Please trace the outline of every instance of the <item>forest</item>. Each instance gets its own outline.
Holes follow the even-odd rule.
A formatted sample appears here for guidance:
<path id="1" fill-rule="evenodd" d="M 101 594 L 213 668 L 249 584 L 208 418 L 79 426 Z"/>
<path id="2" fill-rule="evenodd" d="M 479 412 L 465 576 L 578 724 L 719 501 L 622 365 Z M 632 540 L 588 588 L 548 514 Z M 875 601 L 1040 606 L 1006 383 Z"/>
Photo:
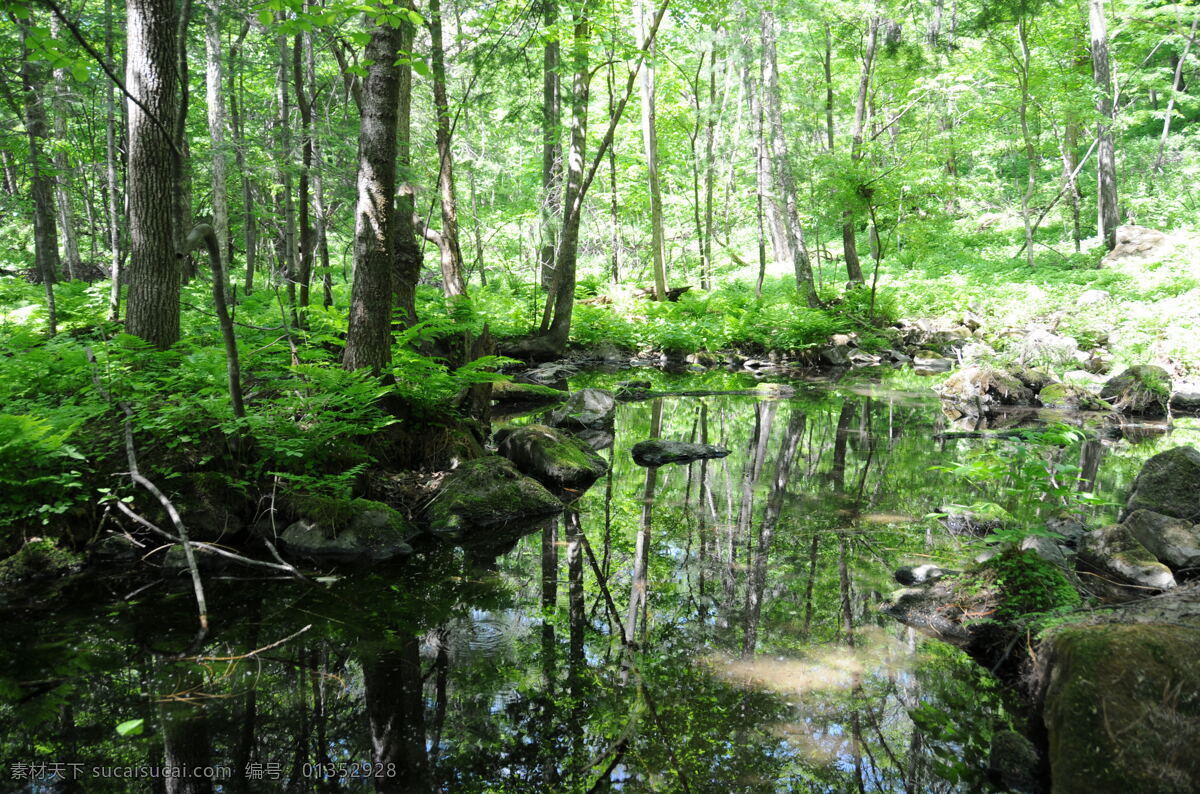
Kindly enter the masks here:
<path id="1" fill-rule="evenodd" d="M 297 0 L 0 0 L 0 726 L 2 791 L 760 792 L 1200 791 L 1200 179 L 1200 3 L 1148 0 Z"/>

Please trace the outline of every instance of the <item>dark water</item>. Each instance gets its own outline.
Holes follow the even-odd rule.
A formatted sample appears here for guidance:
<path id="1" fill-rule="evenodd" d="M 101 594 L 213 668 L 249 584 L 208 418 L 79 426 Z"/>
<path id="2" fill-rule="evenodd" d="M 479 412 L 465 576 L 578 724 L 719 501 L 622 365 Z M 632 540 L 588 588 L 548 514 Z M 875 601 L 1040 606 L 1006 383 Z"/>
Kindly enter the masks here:
<path id="1" fill-rule="evenodd" d="M 33 791 L 167 791 L 163 766 L 199 768 L 219 791 L 716 792 L 987 791 L 983 773 L 990 734 L 1016 720 L 990 676 L 945 646 L 925 640 L 878 614 L 875 606 L 894 586 L 889 573 L 902 562 L 960 562 L 980 545 L 976 538 L 951 537 L 929 514 L 947 503 L 1002 501 L 1004 482 L 978 489 L 935 467 L 975 459 L 1001 441 L 951 438 L 924 379 L 889 373 L 887 382 L 797 383 L 794 398 L 676 397 L 625 404 L 618 408 L 611 474 L 594 485 L 560 519 L 537 528 L 498 558 L 446 546 L 385 571 L 323 576 L 315 587 L 289 581 L 228 577 L 207 582 L 212 629 L 199 650 L 189 649 L 195 629 L 194 602 L 184 585 L 110 574 L 0 611 L 0 789 Z M 1059 464 L 1079 464 L 1101 495 L 1119 495 L 1146 456 L 1199 434 L 1193 424 L 1164 438 L 1155 427 L 1056 449 Z M 733 453 L 722 460 L 644 470 L 631 463 L 630 446 L 651 437 L 725 444 Z M 754 386 L 738 376 L 650 374 L 662 388 L 721 389 Z M 627 374 L 580 377 L 574 385 L 611 385 Z M 169 790 L 214 790 L 194 781 L 171 781 Z"/>

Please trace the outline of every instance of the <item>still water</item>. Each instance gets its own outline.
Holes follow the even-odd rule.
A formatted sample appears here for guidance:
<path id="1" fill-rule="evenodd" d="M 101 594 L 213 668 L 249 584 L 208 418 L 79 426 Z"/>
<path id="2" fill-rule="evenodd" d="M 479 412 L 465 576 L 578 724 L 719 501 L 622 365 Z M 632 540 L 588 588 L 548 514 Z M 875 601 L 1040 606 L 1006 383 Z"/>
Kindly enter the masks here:
<path id="1" fill-rule="evenodd" d="M 890 572 L 905 562 L 959 564 L 983 545 L 979 538 L 951 535 L 931 514 L 948 504 L 1004 500 L 1005 481 L 977 487 L 936 467 L 970 460 L 1002 442 L 949 428 L 924 380 L 904 373 L 861 374 L 840 383 L 795 381 L 790 396 L 665 397 L 619 405 L 612 439 L 597 439 L 612 468 L 555 521 L 536 526 L 503 553 L 440 545 L 395 567 L 357 573 L 321 571 L 313 584 L 232 574 L 207 582 L 211 630 L 199 651 L 190 648 L 196 621 L 189 588 L 116 570 L 46 594 L 34 603 L 0 604 L 0 790 L 49 791 L 841 792 L 984 791 L 988 738 L 1017 719 L 994 680 L 960 655 L 881 616 L 875 607 L 894 587 Z M 1196 423 L 1179 422 L 1168 437 L 1160 427 L 1111 428 L 1050 453 L 1079 468 L 1099 495 L 1118 499 L 1146 456 L 1200 438 Z M 732 451 L 728 458 L 650 469 L 635 466 L 628 450 L 649 437 L 720 444 Z M 744 389 L 755 385 L 748 375 L 675 375 L 641 371 L 579 376 L 571 384 L 609 386 L 629 377 L 651 378 L 658 389 Z M 194 772 L 187 782 L 160 777 L 186 767 Z"/>

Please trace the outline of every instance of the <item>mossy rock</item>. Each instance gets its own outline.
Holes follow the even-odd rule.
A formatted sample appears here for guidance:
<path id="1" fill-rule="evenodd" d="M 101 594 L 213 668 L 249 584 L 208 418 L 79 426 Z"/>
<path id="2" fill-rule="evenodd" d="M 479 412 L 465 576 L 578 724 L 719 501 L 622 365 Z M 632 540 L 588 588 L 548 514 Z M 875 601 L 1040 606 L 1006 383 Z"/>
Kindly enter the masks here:
<path id="1" fill-rule="evenodd" d="M 1109 379 L 1105 384 L 1100 394 L 1101 398 L 1111 403 L 1115 409 L 1124 413 L 1154 417 L 1166 415 L 1171 392 L 1171 382 L 1168 373 L 1160 367 L 1149 365 L 1136 365 L 1128 368 L 1120 374 Z"/>
<path id="2" fill-rule="evenodd" d="M 496 402 L 504 404 L 526 404 L 535 405 L 550 404 L 565 401 L 570 394 L 563 390 L 543 385 L 508 381 L 499 381 L 492 384 L 491 398 Z"/>
<path id="3" fill-rule="evenodd" d="M 436 532 L 461 536 L 472 531 L 557 514 L 564 509 L 562 502 L 553 496 L 541 483 L 520 473 L 510 460 L 497 455 L 489 455 L 463 464 L 446 478 L 427 511 L 430 529 Z"/>
<path id="4" fill-rule="evenodd" d="M 966 415 L 975 416 L 988 412 L 1001 406 L 1031 405 L 1035 392 L 1015 375 L 1002 369 L 986 366 L 972 366 L 960 370 L 952 375 L 936 389 L 941 398 L 959 407 Z"/>
<path id="5" fill-rule="evenodd" d="M 1021 550 L 1010 549 L 980 564 L 976 570 L 977 578 L 996 593 L 995 620 L 1011 621 L 1030 614 L 1055 612 L 1076 607 L 1082 602 L 1079 593 L 1059 568 L 1039 555 L 1035 549 Z"/>
<path id="6" fill-rule="evenodd" d="M 1200 524 L 1200 450 L 1190 446 L 1181 446 L 1167 450 L 1152 457 L 1144 464 L 1135 481 L 1122 516 L 1122 520 L 1138 509 L 1143 509 Z"/>
<path id="7" fill-rule="evenodd" d="M 1115 585 L 1125 583 L 1137 588 L 1129 595 L 1144 594 L 1144 588 L 1168 589 L 1176 585 L 1172 572 L 1138 541 L 1128 527 L 1119 524 L 1104 527 L 1084 534 L 1079 541 L 1078 559 L 1087 568 L 1093 569 L 1101 575 L 1100 581 Z M 1120 592 L 1113 592 L 1109 595 L 1120 596 Z"/>
<path id="8" fill-rule="evenodd" d="M 1048 734 L 1052 788 L 1058 794 L 1126 794 L 1151 791 L 1166 794 L 1200 791 L 1200 674 L 1200 631 L 1193 627 L 1157 624 L 1102 624 L 1059 628 L 1043 643 L 1041 653 L 1049 659 L 1043 717 Z"/>
<path id="9" fill-rule="evenodd" d="M 546 424 L 571 430 L 582 430 L 608 428 L 613 426 L 616 401 L 612 393 L 601 389 L 586 388 L 572 393 L 564 404 L 555 409 L 548 414 Z"/>
<path id="10" fill-rule="evenodd" d="M 417 532 L 399 512 L 383 503 L 364 499 L 351 499 L 310 495 L 290 496 L 289 503 L 299 518 L 285 529 L 281 537 L 286 549 L 292 556 L 323 560 L 354 562 L 381 562 L 409 554 L 413 551 L 406 541 Z"/>
<path id="11" fill-rule="evenodd" d="M 0 587 L 9 587 L 39 579 L 61 576 L 78 568 L 82 562 L 82 556 L 58 546 L 52 541 L 45 539 L 33 539 L 26 543 L 15 553 L 0 562 Z"/>
<path id="12" fill-rule="evenodd" d="M 533 477 L 543 483 L 558 487 L 577 487 L 589 485 L 608 471 L 608 463 L 585 442 L 566 432 L 543 425 L 530 425 L 501 431 L 496 434 L 499 455 L 509 459 L 523 473 Z"/>
<path id="13" fill-rule="evenodd" d="M 1080 386 L 1062 383 L 1051 383 L 1041 388 L 1037 396 L 1037 400 L 1043 407 L 1052 408 L 1061 408 L 1073 410 L 1098 411 L 1112 408 L 1108 403 Z"/>

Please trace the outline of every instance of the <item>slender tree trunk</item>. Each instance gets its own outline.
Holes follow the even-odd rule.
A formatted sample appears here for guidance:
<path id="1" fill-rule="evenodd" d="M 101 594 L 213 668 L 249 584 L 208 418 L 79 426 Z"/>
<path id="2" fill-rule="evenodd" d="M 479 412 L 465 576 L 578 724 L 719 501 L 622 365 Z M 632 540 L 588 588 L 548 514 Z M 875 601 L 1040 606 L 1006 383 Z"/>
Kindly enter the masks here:
<path id="1" fill-rule="evenodd" d="M 761 80 L 755 79 L 754 72 L 755 61 L 748 35 L 743 44 L 745 67 L 743 75 L 746 93 L 748 98 L 750 122 L 753 126 L 755 175 L 755 206 L 757 233 L 758 270 L 755 285 L 755 296 L 761 298 L 767 263 L 766 244 L 766 228 L 764 222 L 764 211 L 769 189 L 769 176 L 766 155 L 765 127 L 761 91 Z"/>
<path id="2" fill-rule="evenodd" d="M 397 307 L 402 315 L 404 327 L 410 327 L 418 322 L 415 299 L 416 289 L 422 266 L 422 250 L 417 240 L 414 222 L 415 204 L 414 191 L 411 181 L 411 126 L 412 66 L 405 62 L 399 68 L 399 96 L 397 120 L 397 164 L 400 170 L 398 194 L 396 202 L 394 270 L 393 279 Z M 410 19 L 404 18 L 401 24 L 400 52 L 411 52 L 416 28 Z M 406 7 L 412 11 L 412 0 L 407 0 Z"/>
<path id="3" fill-rule="evenodd" d="M 110 256 L 110 287 L 108 319 L 113 322 L 119 321 L 120 313 L 121 284 L 123 279 L 121 245 L 121 192 L 117 174 L 117 118 L 115 88 L 111 81 L 106 81 L 105 99 L 106 103 L 106 187 Z M 107 63 L 114 64 L 112 5 L 112 0 L 105 0 L 105 55 Z"/>
<path id="4" fill-rule="evenodd" d="M 245 270 L 244 291 L 248 295 L 253 292 L 257 255 L 257 222 L 254 199 L 252 179 L 246 166 L 244 129 L 239 111 L 238 96 L 244 96 L 244 86 L 237 55 L 240 49 L 240 38 L 239 45 L 234 47 L 231 53 L 231 62 L 234 66 L 231 76 L 229 93 L 230 99 L 230 115 L 234 141 L 235 164 L 238 172 L 241 176 L 243 215 L 243 230 L 245 249 Z M 249 29 L 249 23 L 245 24 L 241 35 L 243 39 Z"/>
<path id="5" fill-rule="evenodd" d="M 444 296 L 451 298 L 467 294 L 462 269 L 462 260 L 459 238 L 457 205 L 454 181 L 450 115 L 448 101 L 444 55 L 442 14 L 440 0 L 429 0 L 429 26 L 431 37 L 431 54 L 436 120 L 436 140 L 439 159 L 439 187 L 442 221 L 440 251 L 440 257 Z"/>
<path id="6" fill-rule="evenodd" d="M 791 162 L 782 115 L 782 100 L 778 77 L 776 46 L 775 18 L 773 13 L 765 4 L 760 12 L 764 98 L 770 132 L 770 146 L 777 198 L 780 206 L 788 254 L 792 260 L 797 291 L 801 299 L 811 308 L 819 306 L 809 255 L 797 207 L 797 192 L 791 168 Z"/>
<path id="7" fill-rule="evenodd" d="M 25 126 L 28 139 L 33 210 L 36 278 L 43 284 L 46 293 L 48 317 L 47 329 L 50 336 L 57 334 L 57 313 L 53 285 L 57 282 L 60 264 L 55 217 L 53 177 L 48 171 L 43 145 L 48 132 L 45 108 L 37 87 L 44 85 L 44 75 L 40 65 L 32 60 L 26 42 L 30 21 L 19 20 L 22 52 L 21 70 L 25 105 Z"/>
<path id="8" fill-rule="evenodd" d="M 320 138 L 315 112 L 310 112 L 311 125 L 306 134 L 311 145 L 313 213 L 315 229 L 315 242 L 319 257 L 323 288 L 323 306 L 328 309 L 333 303 L 327 223 L 327 208 L 325 203 L 323 174 L 324 164 L 321 153 Z M 315 98 L 317 94 L 316 64 L 311 32 L 306 32 L 303 37 L 303 52 L 305 68 L 305 80 L 308 84 L 309 96 Z M 399 231 L 401 217 L 398 207 L 396 220 Z M 411 208 L 408 209 L 408 223 L 411 230 Z M 398 167 L 406 167 L 406 162 L 401 162 L 398 153 Z M 406 25 L 411 31 L 411 23 L 406 21 Z M 409 69 L 411 74 L 411 67 L 406 66 L 401 69 Z"/>
<path id="9" fill-rule="evenodd" d="M 1168 101 L 1158 148 L 1153 167 L 1154 173 L 1161 174 L 1163 169 L 1165 150 L 1170 131 L 1174 108 L 1177 96 L 1180 90 L 1183 68 L 1197 34 L 1197 27 L 1200 22 L 1200 13 L 1193 17 L 1193 20 L 1189 35 L 1181 56 L 1177 59 L 1173 76 L 1171 91 Z"/>
<path id="10" fill-rule="evenodd" d="M 880 18 L 873 14 L 868 23 L 867 37 L 860 74 L 852 136 L 851 157 L 852 166 L 856 167 L 863 155 L 862 148 L 866 118 L 867 104 L 876 50 Z M 856 213 L 852 210 L 847 210 L 843 217 L 843 243 L 848 279 L 852 283 L 861 284 L 864 280 L 859 258 L 856 239 Z M 857 197 L 853 197 L 852 201 L 857 201 Z"/>
<path id="11" fill-rule="evenodd" d="M 557 0 L 542 0 L 542 16 L 547 38 L 543 51 L 542 148 L 542 185 L 539 262 L 542 289 L 550 289 L 554 282 L 555 257 L 557 252 L 558 228 L 562 215 L 561 87 L 558 71 L 560 64 L 560 46 L 555 28 L 558 16 Z"/>
<path id="12" fill-rule="evenodd" d="M 715 152 L 717 122 L 718 118 L 716 111 L 718 101 L 717 86 L 718 49 L 717 38 L 719 29 L 717 23 L 713 23 L 711 31 L 713 39 L 710 51 L 708 78 L 708 101 L 705 119 L 704 168 L 704 231 L 701 249 L 701 288 L 706 291 L 712 288 L 713 278 L 712 241 L 714 230 L 714 190 L 716 173 Z"/>
<path id="13" fill-rule="evenodd" d="M 185 238 L 192 226 L 192 191 L 189 139 L 187 133 L 187 119 L 190 107 L 189 61 L 187 55 L 188 34 L 193 7 L 193 0 L 182 0 L 176 24 L 177 53 L 176 69 L 178 92 L 178 111 L 175 116 L 174 143 L 177 156 L 174 161 L 179 189 L 173 194 L 174 222 L 173 229 L 175 252 L 183 251 Z M 185 255 L 182 260 L 181 278 L 185 284 L 195 274 L 196 266 L 194 257 Z"/>
<path id="14" fill-rule="evenodd" d="M 402 37 L 401 28 L 377 24 L 372 28 L 364 57 L 370 64 L 363 84 L 357 178 L 357 204 L 355 212 L 354 270 L 348 331 L 343 363 L 347 369 L 369 368 L 374 371 L 384 370 L 391 361 L 391 282 L 394 252 L 394 203 L 396 174 L 397 126 L 400 81 L 398 59 Z"/>
<path id="15" fill-rule="evenodd" d="M 1110 69 L 1107 28 L 1104 0 L 1088 0 L 1093 74 L 1096 91 L 1096 109 L 1100 119 L 1097 124 L 1097 138 L 1099 142 L 1097 152 L 1097 177 L 1098 233 L 1109 251 L 1116 247 L 1116 229 L 1119 222 L 1118 213 L 1115 149 L 1112 131 L 1113 105 L 1113 88 Z"/>
<path id="16" fill-rule="evenodd" d="M 227 155 L 225 139 L 226 119 L 221 37 L 220 0 L 206 0 L 206 85 L 207 121 L 213 156 L 212 165 L 212 190 L 213 226 L 222 256 L 228 260 L 230 250 L 229 231 L 229 216 L 227 190 Z M 231 270 L 232 260 L 227 261 L 226 271 Z"/>
<path id="17" fill-rule="evenodd" d="M 1028 119 L 1031 101 L 1029 86 L 1031 70 L 1031 58 L 1026 20 L 1023 16 L 1018 19 L 1017 33 L 1021 54 L 1021 58 L 1017 66 L 1017 73 L 1020 89 L 1019 119 L 1027 165 L 1026 187 L 1022 195 L 1021 205 L 1025 239 L 1025 250 L 1027 265 L 1031 270 L 1034 266 L 1033 231 L 1030 204 L 1036 189 L 1037 153 L 1031 133 Z"/>
<path id="18" fill-rule="evenodd" d="M 297 250 L 296 237 L 295 198 L 293 194 L 292 163 L 290 65 L 290 49 L 285 36 L 277 36 L 276 41 L 276 99 L 278 115 L 277 122 L 277 183 L 279 187 L 275 197 L 279 229 L 277 240 L 277 254 L 280 276 L 285 282 L 293 327 L 298 324 L 296 285 L 299 280 L 295 259 Z M 277 21 L 284 22 L 285 16 L 283 11 L 277 13 Z"/>
<path id="19" fill-rule="evenodd" d="M 126 330 L 162 350 L 179 340 L 180 268 L 176 257 L 175 212 L 163 209 L 177 207 L 176 196 L 179 192 L 179 153 L 172 145 L 178 103 L 176 98 L 177 40 L 174 0 L 130 0 L 127 5 L 127 47 L 125 84 L 138 102 L 128 102 L 128 213 L 130 236 L 129 282 Z"/>
<path id="20" fill-rule="evenodd" d="M 301 118 L 301 167 L 298 186 L 299 262 L 297 277 L 299 284 L 299 309 L 301 319 L 304 323 L 309 303 L 309 296 L 315 251 L 314 241 L 315 233 L 310 220 L 310 184 L 313 165 L 314 116 L 312 107 L 313 95 L 306 95 L 304 61 L 303 57 L 304 39 L 312 36 L 310 32 L 295 35 L 292 50 L 293 79 L 298 110 Z"/>
<path id="21" fill-rule="evenodd" d="M 610 203 L 611 237 L 610 268 L 613 285 L 620 283 L 620 223 L 615 140 L 608 152 L 609 175 L 610 181 Z M 608 114 L 611 119 L 615 113 L 614 75 L 615 64 L 610 62 L 606 73 L 607 101 Z"/>
<path id="22" fill-rule="evenodd" d="M 433 790 L 429 768 L 422 687 L 423 681 L 418 637 L 409 637 L 400 641 L 400 647 L 367 651 L 362 658 L 364 697 L 371 736 L 373 762 L 385 769 L 390 766 L 394 773 L 375 776 L 375 789 L 382 794 L 414 794 Z M 369 90 L 365 84 L 363 90 L 364 110 L 369 101 L 367 95 Z M 371 80 L 369 74 L 364 83 Z"/>
<path id="23" fill-rule="evenodd" d="M 647 51 L 647 59 L 641 71 L 641 123 L 644 149 L 647 162 L 651 217 L 651 239 L 655 300 L 665 301 L 667 289 L 664 256 L 664 239 L 661 190 L 659 182 L 658 153 L 656 118 L 656 89 L 655 46 L 648 36 L 649 25 L 654 11 L 643 2 L 639 2 L 637 28 L 639 46 Z"/>
<path id="24" fill-rule="evenodd" d="M 53 109 L 53 128 L 57 144 L 53 159 L 55 173 L 55 191 L 63 250 L 63 263 L 68 278 L 73 280 L 81 276 L 81 260 L 75 225 L 74 213 L 71 200 L 69 179 L 71 170 L 67 154 L 68 136 L 67 132 L 68 98 L 67 75 L 65 67 L 56 67 L 53 71 L 54 94 Z M 51 29 L 53 37 L 59 40 L 62 36 L 61 24 L 57 15 L 51 14 Z"/>

